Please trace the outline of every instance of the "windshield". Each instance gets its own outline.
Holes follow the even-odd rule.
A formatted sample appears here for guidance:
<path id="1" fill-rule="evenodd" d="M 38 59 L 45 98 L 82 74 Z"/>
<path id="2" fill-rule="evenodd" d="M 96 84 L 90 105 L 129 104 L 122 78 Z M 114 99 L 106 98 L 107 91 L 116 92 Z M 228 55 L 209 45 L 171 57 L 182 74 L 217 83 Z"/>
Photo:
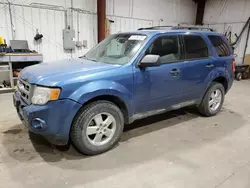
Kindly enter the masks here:
<path id="1" fill-rule="evenodd" d="M 116 64 L 123 65 L 129 62 L 131 59 L 140 48 L 144 42 L 147 37 L 146 35 L 134 34 L 116 34 L 110 36 L 100 43 L 86 54 L 84 57 L 89 60 L 111 64 Z"/>

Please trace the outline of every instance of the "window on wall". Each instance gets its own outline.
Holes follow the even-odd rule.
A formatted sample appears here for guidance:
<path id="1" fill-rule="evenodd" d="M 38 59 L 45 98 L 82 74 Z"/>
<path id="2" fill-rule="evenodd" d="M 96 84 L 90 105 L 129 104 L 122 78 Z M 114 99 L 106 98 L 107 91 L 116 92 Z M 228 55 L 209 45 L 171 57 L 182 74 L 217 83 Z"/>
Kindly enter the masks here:
<path id="1" fill-rule="evenodd" d="M 167 63 L 174 62 L 180 60 L 180 52 L 178 38 L 177 36 L 172 36 L 166 36 L 157 38 L 151 45 L 146 52 L 146 54 L 160 55 L 160 62 L 163 63 Z"/>
<path id="2" fill-rule="evenodd" d="M 184 41 L 185 51 L 185 59 L 190 59 L 205 58 L 209 56 L 207 44 L 206 43 L 202 37 L 197 35 L 184 35 L 183 37 Z"/>
<path id="3" fill-rule="evenodd" d="M 224 56 L 228 56 L 230 55 L 230 51 L 227 45 L 224 41 L 220 36 L 209 36 L 209 38 L 213 45 L 216 51 L 218 56 L 222 57 Z"/>

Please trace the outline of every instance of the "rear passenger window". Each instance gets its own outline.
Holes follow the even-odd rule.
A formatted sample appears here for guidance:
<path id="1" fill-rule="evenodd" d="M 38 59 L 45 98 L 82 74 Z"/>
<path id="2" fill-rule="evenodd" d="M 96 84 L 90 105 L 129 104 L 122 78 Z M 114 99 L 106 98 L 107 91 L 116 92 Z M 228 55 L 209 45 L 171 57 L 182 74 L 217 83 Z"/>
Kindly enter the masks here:
<path id="1" fill-rule="evenodd" d="M 177 36 L 172 36 L 166 36 L 157 38 L 151 45 L 146 52 L 146 54 L 160 55 L 160 62 L 163 63 L 167 63 L 174 62 L 180 60 L 180 54 L 178 38 Z"/>
<path id="2" fill-rule="evenodd" d="M 218 56 L 222 57 L 225 56 L 230 56 L 230 52 L 228 47 L 224 40 L 219 36 L 208 36 L 208 37 L 212 43 L 215 48 L 216 51 Z"/>
<path id="3" fill-rule="evenodd" d="M 184 38 L 185 54 L 185 59 L 192 59 L 203 58 L 207 58 L 208 56 L 208 48 L 206 43 L 202 37 L 201 36 L 191 35 L 184 35 L 183 38 Z"/>

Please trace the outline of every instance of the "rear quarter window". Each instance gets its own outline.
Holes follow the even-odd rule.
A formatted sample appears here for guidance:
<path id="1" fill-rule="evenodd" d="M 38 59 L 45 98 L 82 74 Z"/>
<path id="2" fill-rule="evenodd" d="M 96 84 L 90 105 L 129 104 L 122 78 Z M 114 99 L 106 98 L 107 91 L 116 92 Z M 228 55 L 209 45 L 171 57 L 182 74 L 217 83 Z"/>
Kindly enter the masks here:
<path id="1" fill-rule="evenodd" d="M 230 55 L 230 50 L 228 46 L 228 44 L 226 44 L 226 43 L 222 38 L 221 36 L 208 36 L 209 39 L 213 45 L 215 49 L 218 56 L 221 57 L 230 56 L 231 54 Z"/>

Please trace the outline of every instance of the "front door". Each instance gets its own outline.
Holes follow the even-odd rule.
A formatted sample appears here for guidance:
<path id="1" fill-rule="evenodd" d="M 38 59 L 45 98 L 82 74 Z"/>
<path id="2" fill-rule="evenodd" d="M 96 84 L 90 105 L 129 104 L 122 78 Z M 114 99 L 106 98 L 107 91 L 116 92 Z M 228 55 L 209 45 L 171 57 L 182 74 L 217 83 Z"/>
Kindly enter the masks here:
<path id="1" fill-rule="evenodd" d="M 165 109 L 172 105 L 177 104 L 181 100 L 182 90 L 181 86 L 182 84 L 180 79 L 182 74 L 181 70 L 184 62 L 181 62 L 181 55 L 179 39 L 179 35 L 161 35 L 153 40 L 151 44 L 146 51 L 145 55 L 149 54 L 158 55 L 160 56 L 160 61 L 161 65 L 156 67 L 148 67 L 144 68 L 134 67 L 134 81 L 135 85 L 134 100 L 136 102 L 135 107 L 135 113 L 141 113 L 149 111 Z"/>

